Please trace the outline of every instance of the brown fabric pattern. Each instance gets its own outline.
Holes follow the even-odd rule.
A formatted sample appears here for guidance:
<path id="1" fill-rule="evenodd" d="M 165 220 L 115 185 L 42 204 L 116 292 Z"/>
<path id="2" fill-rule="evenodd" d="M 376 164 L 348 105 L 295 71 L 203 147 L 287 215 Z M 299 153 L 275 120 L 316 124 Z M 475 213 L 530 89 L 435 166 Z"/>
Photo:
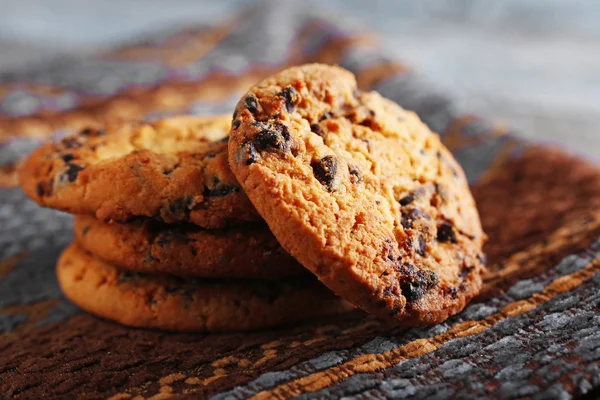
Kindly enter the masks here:
<path id="1" fill-rule="evenodd" d="M 344 28 L 306 10 L 290 8 L 282 3 L 269 4 L 211 29 L 192 29 L 125 47 L 87 61 L 98 67 L 108 60 L 126 68 L 152 60 L 182 74 L 163 76 L 143 85 L 126 82 L 113 93 L 98 95 L 41 76 L 44 71 L 0 80 L 0 165 L 0 397 L 23 399 L 51 398 L 118 399 L 164 398 L 185 399 L 208 398 L 338 398 L 343 396 L 369 398 L 494 398 L 554 398 L 597 397 L 600 386 L 600 172 L 597 166 L 555 149 L 520 142 L 512 137 L 507 127 L 490 124 L 471 115 L 453 116 L 438 95 L 414 83 L 410 70 L 381 53 L 369 36 Z M 294 327 L 246 333 L 214 334 L 178 334 L 127 328 L 80 312 L 60 295 L 53 272 L 57 253 L 73 238 L 70 217 L 37 207 L 12 186 L 14 163 L 41 140 L 118 115 L 149 118 L 174 112 L 209 113 L 231 111 L 228 101 L 270 72 L 303 61 L 338 63 L 354 72 L 364 90 L 373 85 L 403 104 L 414 105 L 423 119 L 443 133 L 442 138 L 466 170 L 489 239 L 486 246 L 488 271 L 481 294 L 461 313 L 434 327 L 409 330 L 379 321 L 360 312 L 311 321 Z M 61 109 L 45 106 L 11 114 L 3 101 L 18 88 L 30 95 L 53 99 L 73 95 L 74 103 Z M 237 70 L 223 55 L 244 53 L 245 63 Z M 277 62 L 256 62 L 251 53 L 266 59 L 277 56 Z M 190 67 L 207 67 L 202 73 L 183 74 Z M 284 42 L 285 53 L 272 50 Z M 279 34 L 260 30 L 266 26 Z"/>

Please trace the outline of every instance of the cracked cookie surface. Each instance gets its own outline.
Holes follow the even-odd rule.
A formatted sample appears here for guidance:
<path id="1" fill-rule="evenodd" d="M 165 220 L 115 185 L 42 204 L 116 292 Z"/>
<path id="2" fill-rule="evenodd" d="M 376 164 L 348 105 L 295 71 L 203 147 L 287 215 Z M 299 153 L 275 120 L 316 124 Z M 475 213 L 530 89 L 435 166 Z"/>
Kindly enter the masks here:
<path id="1" fill-rule="evenodd" d="M 218 228 L 242 222 L 258 220 L 258 216 L 227 165 L 227 136 L 230 125 L 230 116 L 212 117 L 173 117 L 149 123 L 122 122 L 109 124 L 104 130 L 86 129 L 55 143 L 47 143 L 36 150 L 28 157 L 20 171 L 20 184 L 27 195 L 41 205 L 77 214 L 94 214 L 99 220 L 124 222 L 136 216 L 151 217 L 168 223 L 189 222 L 208 228 Z"/>
<path id="2" fill-rule="evenodd" d="M 281 281 L 184 279 L 165 275 L 148 275 L 121 270 L 94 257 L 75 244 L 71 244 L 62 254 L 57 265 L 57 277 L 64 294 L 74 303 L 85 310 L 102 317 L 135 327 L 154 328 L 172 331 L 224 332 L 263 329 L 294 323 L 306 319 L 342 313 L 354 309 L 351 305 L 337 297 L 313 277 Z"/>
<path id="3" fill-rule="evenodd" d="M 437 323 L 461 310 L 480 290 L 484 259 L 481 250 L 485 237 L 464 173 L 451 154 L 415 113 L 405 110 L 374 92 L 359 92 L 352 73 L 337 67 L 313 64 L 285 70 L 262 81 L 242 97 L 235 110 L 229 145 L 229 163 L 240 184 L 283 247 L 338 295 L 377 316 L 413 325 Z"/>
<path id="4" fill-rule="evenodd" d="M 181 276 L 217 278 L 246 278 L 277 279 L 310 274 L 297 261 L 283 250 L 267 226 L 254 224 L 226 229 L 208 230 L 189 224 L 166 224 L 148 219 L 138 220 L 123 224 L 102 222 L 90 215 L 76 215 L 74 229 L 77 243 L 83 248 L 106 262 L 128 270 L 149 273 L 165 273 Z"/>

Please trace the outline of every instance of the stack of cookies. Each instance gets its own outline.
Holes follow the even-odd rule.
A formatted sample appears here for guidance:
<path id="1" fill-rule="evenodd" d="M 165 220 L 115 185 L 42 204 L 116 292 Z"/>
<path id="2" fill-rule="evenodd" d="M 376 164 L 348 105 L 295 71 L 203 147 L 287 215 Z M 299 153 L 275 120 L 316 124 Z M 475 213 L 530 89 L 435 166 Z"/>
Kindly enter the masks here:
<path id="1" fill-rule="evenodd" d="M 86 129 L 59 142 L 42 146 L 29 157 L 21 172 L 22 189 L 40 204 L 75 214 L 75 241 L 62 253 L 57 266 L 58 280 L 66 296 L 87 311 L 132 326 L 157 328 L 178 331 L 225 331 L 258 329 L 291 323 L 307 318 L 340 313 L 350 309 L 349 304 L 337 298 L 282 249 L 237 183 L 227 164 L 227 138 L 232 116 L 212 117 L 175 117 L 148 124 L 125 122 L 113 122 L 103 130 Z"/>
<path id="2" fill-rule="evenodd" d="M 350 310 L 353 304 L 379 317 L 413 325 L 436 323 L 461 310 L 480 290 L 484 259 L 481 251 L 485 238 L 463 171 L 440 141 L 415 115 L 373 92 L 359 92 L 354 75 L 338 67 L 314 64 L 287 69 L 259 83 L 242 97 L 232 116 L 170 118 L 147 124 L 126 122 L 109 124 L 104 130 L 87 129 L 60 142 L 45 145 L 30 155 L 21 172 L 22 189 L 41 205 L 75 213 L 75 242 L 63 252 L 57 267 L 59 281 L 67 297 L 86 310 L 127 325 L 183 331 L 219 331 L 260 329 Z"/>

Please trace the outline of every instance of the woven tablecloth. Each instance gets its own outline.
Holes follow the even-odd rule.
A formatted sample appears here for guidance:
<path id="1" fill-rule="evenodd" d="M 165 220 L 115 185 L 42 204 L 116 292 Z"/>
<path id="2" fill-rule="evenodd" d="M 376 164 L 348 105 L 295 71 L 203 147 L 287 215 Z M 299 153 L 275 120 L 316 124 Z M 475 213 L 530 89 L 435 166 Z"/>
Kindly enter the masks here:
<path id="1" fill-rule="evenodd" d="M 218 25 L 167 32 L 92 58 L 72 59 L 0 77 L 0 397 L 33 398 L 193 398 L 240 399 L 255 396 L 259 398 L 426 398 L 535 398 L 544 399 L 600 396 L 600 168 L 556 149 L 516 140 L 509 129 L 471 115 L 457 115 L 449 100 L 431 90 L 414 72 L 377 45 L 377 39 L 343 19 L 286 2 L 274 2 L 254 7 Z M 229 113 L 245 89 L 263 77 L 286 66 L 315 61 L 338 64 L 354 72 L 362 89 L 373 89 L 414 111 L 440 135 L 467 172 L 489 241 L 485 248 L 489 268 L 482 293 L 461 313 L 436 326 L 412 330 L 384 323 L 359 312 L 281 329 L 251 333 L 213 334 L 177 334 L 126 328 L 82 312 L 62 297 L 53 271 L 58 254 L 72 238 L 72 216 L 36 206 L 16 186 L 15 170 L 21 157 L 46 140 L 53 140 L 84 126 L 101 124 L 108 118 L 119 117 L 152 119 L 163 115 Z"/>

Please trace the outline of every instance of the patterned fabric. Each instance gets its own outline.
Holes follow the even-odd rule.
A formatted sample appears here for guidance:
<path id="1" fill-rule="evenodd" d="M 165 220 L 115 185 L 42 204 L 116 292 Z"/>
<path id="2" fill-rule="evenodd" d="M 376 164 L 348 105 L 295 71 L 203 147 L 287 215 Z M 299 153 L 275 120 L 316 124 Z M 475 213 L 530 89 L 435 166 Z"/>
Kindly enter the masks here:
<path id="1" fill-rule="evenodd" d="M 250 10 L 221 25 L 169 33 L 95 57 L 46 66 L 39 70 L 1 77 L 0 84 L 0 397 L 31 398 L 191 398 L 239 399 L 246 398 L 427 398 L 567 398 L 600 396 L 600 168 L 560 151 L 515 139 L 506 128 L 468 115 L 456 115 L 449 100 L 431 91 L 420 78 L 380 48 L 372 37 L 361 33 L 350 23 L 285 2 L 272 2 Z M 54 264 L 61 249 L 72 239 L 71 216 L 36 206 L 16 187 L 15 171 L 21 157 L 45 140 L 52 140 L 78 128 L 120 116 L 150 119 L 179 113 L 208 114 L 230 111 L 243 90 L 262 77 L 283 67 L 311 61 L 337 63 L 355 72 L 363 89 L 373 89 L 415 111 L 442 136 L 468 174 L 489 240 L 486 250 L 489 269 L 481 295 L 460 314 L 437 326 L 408 330 L 379 321 L 360 312 L 273 331 L 224 334 L 175 334 L 126 328 L 83 313 L 62 297 L 54 275 Z"/>

